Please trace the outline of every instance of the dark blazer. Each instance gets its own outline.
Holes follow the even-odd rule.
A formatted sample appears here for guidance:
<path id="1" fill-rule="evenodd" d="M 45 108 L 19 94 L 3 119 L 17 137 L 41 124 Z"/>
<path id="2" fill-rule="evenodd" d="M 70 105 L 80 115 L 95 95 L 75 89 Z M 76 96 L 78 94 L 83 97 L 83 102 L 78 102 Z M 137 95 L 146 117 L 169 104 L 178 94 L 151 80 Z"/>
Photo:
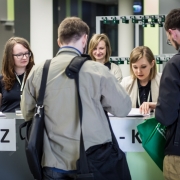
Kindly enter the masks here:
<path id="1" fill-rule="evenodd" d="M 158 121 L 164 125 L 167 126 L 166 138 L 165 155 L 180 155 L 180 143 L 179 146 L 174 146 L 174 140 L 177 123 L 179 114 L 180 106 L 180 52 L 177 53 L 179 54 L 174 55 L 167 63 L 163 71 L 160 83 L 160 87 L 158 100 L 155 112 L 155 116 Z"/>

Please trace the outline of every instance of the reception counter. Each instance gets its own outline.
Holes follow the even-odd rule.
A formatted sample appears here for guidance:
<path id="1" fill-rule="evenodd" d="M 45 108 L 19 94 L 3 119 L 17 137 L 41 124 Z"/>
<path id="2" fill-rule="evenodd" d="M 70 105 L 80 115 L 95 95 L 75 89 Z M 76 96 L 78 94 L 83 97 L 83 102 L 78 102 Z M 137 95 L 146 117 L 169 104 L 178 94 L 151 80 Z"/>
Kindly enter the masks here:
<path id="1" fill-rule="evenodd" d="M 126 154 L 127 160 L 129 167 L 132 179 L 133 180 L 164 180 L 162 172 L 159 168 L 144 150 L 142 146 L 140 137 L 138 133 L 137 132 L 137 125 L 141 123 L 146 119 L 153 117 L 153 115 L 145 117 L 128 117 L 122 118 L 114 117 L 110 117 L 110 121 L 112 126 L 112 128 L 117 139 L 118 143 L 120 147 Z"/>
<path id="2" fill-rule="evenodd" d="M 137 131 L 136 126 L 145 120 L 141 117 L 135 117 L 137 118 L 129 117 L 122 118 L 114 117 L 110 117 L 110 121 L 114 132 L 117 139 L 120 147 L 126 154 L 126 155 L 132 178 L 132 180 L 163 180 L 162 172 L 151 159 L 142 147 Z M 15 119 L 16 135 L 16 151 L 0 151 L 1 166 L 0 170 L 0 174 L 1 179 L 6 180 L 33 180 L 33 177 L 30 172 L 27 164 L 24 146 L 25 146 L 25 142 L 20 139 L 19 134 L 19 125 L 24 122 L 23 116 L 13 113 L 7 113 L 5 118 L 0 117 L 0 120 L 7 119 Z M 148 118 L 150 117 L 145 117 Z"/>
<path id="3" fill-rule="evenodd" d="M 33 180 L 33 177 L 29 170 L 28 165 L 26 160 L 25 149 L 25 141 L 23 141 L 20 139 L 19 132 L 19 125 L 23 123 L 24 121 L 23 117 L 21 115 L 17 115 L 14 113 L 6 113 L 6 117 L 5 118 L 3 117 L 0 118 L 0 121 L 4 119 L 15 119 L 16 137 L 16 151 L 0 151 L 0 179 L 5 180 Z"/>

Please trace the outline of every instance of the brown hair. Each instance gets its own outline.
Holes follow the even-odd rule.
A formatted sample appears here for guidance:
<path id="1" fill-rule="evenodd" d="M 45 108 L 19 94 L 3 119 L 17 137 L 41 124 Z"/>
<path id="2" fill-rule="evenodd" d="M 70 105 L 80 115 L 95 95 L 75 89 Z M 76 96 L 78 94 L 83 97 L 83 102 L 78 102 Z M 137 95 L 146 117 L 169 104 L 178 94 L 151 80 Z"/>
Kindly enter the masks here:
<path id="1" fill-rule="evenodd" d="M 168 15 L 166 16 L 165 21 L 164 27 L 167 32 L 169 28 L 170 29 L 176 29 L 180 30 L 180 8 L 176 9 L 174 9 L 170 11 Z"/>
<path id="2" fill-rule="evenodd" d="M 12 37 L 6 42 L 3 55 L 2 66 L 2 76 L 3 76 L 2 80 L 4 84 L 5 89 L 9 91 L 10 90 L 11 90 L 16 80 L 16 77 L 14 71 L 14 67 L 15 63 L 14 62 L 13 49 L 15 45 L 16 44 L 18 43 L 24 46 L 31 54 L 28 65 L 26 67 L 26 76 L 25 80 L 26 80 L 29 73 L 34 64 L 34 57 L 33 53 L 30 48 L 28 41 L 26 39 L 19 37 Z"/>
<path id="3" fill-rule="evenodd" d="M 105 34 L 94 34 L 91 39 L 89 43 L 88 52 L 88 53 L 95 62 L 96 60 L 93 55 L 93 54 L 94 47 L 95 49 L 100 41 L 104 41 L 106 45 L 106 50 L 105 63 L 108 62 L 111 55 L 111 47 L 109 39 Z"/>
<path id="4" fill-rule="evenodd" d="M 66 17 L 60 24 L 58 30 L 58 36 L 60 43 L 65 43 L 67 44 L 72 41 L 76 41 L 78 40 L 85 34 L 89 35 L 89 28 L 87 24 L 79 18 L 77 17 Z"/>
<path id="5" fill-rule="evenodd" d="M 130 71 L 133 77 L 133 79 L 136 79 L 136 75 L 135 77 L 132 67 L 132 64 L 137 62 L 140 59 L 144 57 L 146 58 L 150 65 L 155 58 L 151 50 L 149 50 L 151 49 L 145 46 L 139 46 L 135 48 L 134 48 L 131 53 L 130 56 Z M 151 69 L 149 77 L 149 81 L 150 80 L 154 79 L 157 73 L 157 68 L 155 63 L 154 65 Z"/>

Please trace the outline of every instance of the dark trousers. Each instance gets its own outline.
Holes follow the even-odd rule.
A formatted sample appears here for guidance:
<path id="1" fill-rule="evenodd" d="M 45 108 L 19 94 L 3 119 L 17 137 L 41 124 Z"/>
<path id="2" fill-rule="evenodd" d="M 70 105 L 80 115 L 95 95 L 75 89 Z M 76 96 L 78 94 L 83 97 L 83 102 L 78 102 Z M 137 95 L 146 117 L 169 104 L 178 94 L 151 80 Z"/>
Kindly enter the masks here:
<path id="1" fill-rule="evenodd" d="M 62 173 L 54 171 L 50 168 L 46 167 L 44 167 L 43 170 L 43 180 L 74 180 L 76 176 L 76 174 L 72 174 L 72 173 L 70 174 Z"/>

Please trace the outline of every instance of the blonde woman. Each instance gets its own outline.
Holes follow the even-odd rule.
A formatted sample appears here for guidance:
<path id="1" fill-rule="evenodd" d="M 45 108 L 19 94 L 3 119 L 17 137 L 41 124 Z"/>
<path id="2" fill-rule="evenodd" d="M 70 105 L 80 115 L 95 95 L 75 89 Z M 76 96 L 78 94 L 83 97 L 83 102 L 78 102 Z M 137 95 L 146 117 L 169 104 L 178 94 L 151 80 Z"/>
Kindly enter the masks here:
<path id="1" fill-rule="evenodd" d="M 133 49 L 130 55 L 130 68 L 131 76 L 126 77 L 122 80 L 121 84 L 129 95 L 130 95 L 132 103 L 132 107 L 135 108 L 140 108 L 140 111 L 145 114 L 149 113 L 150 109 L 155 109 L 157 102 L 159 90 L 160 80 L 161 74 L 157 73 L 156 62 L 155 64 L 154 56 L 152 52 L 148 47 L 144 46 L 140 46 Z"/>
<path id="2" fill-rule="evenodd" d="M 122 73 L 120 68 L 121 67 L 113 63 L 108 62 L 111 55 L 111 47 L 109 39 L 105 34 L 94 34 L 90 40 L 89 44 L 88 53 L 94 61 L 96 61 L 103 64 L 108 67 L 111 73 L 115 76 L 119 83 L 121 82 L 122 78 Z"/>

